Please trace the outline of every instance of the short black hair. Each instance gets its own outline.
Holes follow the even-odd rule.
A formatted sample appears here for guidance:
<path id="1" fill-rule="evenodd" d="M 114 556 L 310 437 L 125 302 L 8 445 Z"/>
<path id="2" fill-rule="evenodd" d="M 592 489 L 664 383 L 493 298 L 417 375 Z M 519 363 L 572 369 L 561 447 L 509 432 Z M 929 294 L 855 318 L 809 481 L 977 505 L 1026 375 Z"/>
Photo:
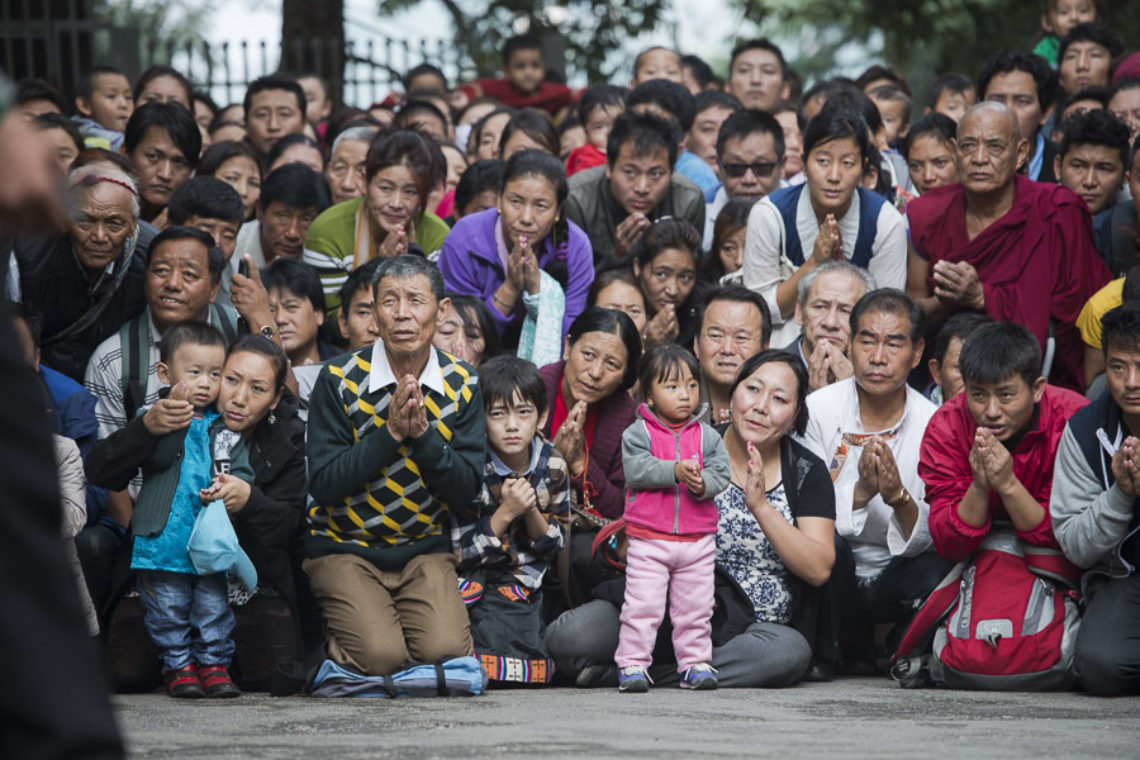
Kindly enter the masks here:
<path id="1" fill-rule="evenodd" d="M 666 149 L 668 157 L 668 165 L 671 169 L 676 162 L 679 144 L 682 137 L 681 129 L 676 119 L 667 120 L 653 113 L 639 113 L 632 110 L 628 110 L 616 119 L 607 140 L 607 161 L 610 167 L 615 166 L 622 144 L 632 143 L 634 156 L 641 157 L 653 153 L 662 148 Z"/>
<path id="2" fill-rule="evenodd" d="M 61 113 L 47 112 L 36 116 L 32 122 L 35 129 L 42 131 L 53 129 L 63 130 L 69 136 L 76 147 L 77 151 L 81 151 L 86 148 L 84 139 L 77 126 L 76 122 Z"/>
<path id="3" fill-rule="evenodd" d="M 188 165 L 193 169 L 197 167 L 201 150 L 202 139 L 200 129 L 190 112 L 179 104 L 154 101 L 143 104 L 134 110 L 125 128 L 123 144 L 127 155 L 133 153 L 146 137 L 151 128 L 160 128 L 166 131 L 175 145 L 182 153 Z"/>
<path id="4" fill-rule="evenodd" d="M 211 113 L 211 121 L 216 117 L 219 112 L 219 106 L 209 94 L 203 90 L 193 90 L 193 101 L 192 106 L 199 102 L 205 104 Z"/>
<path id="5" fill-rule="evenodd" d="M 640 51 L 635 57 L 632 69 L 634 78 L 637 78 L 637 73 L 644 57 L 650 53 L 659 50 L 663 50 L 677 56 L 680 63 L 681 57 L 679 52 L 670 47 L 662 45 L 654 45 Z"/>
<path id="6" fill-rule="evenodd" d="M 892 68 L 879 64 L 873 64 L 863 71 L 855 80 L 856 87 L 860 90 L 865 90 L 866 86 L 875 80 L 886 79 L 893 83 L 909 97 L 911 93 L 909 86 L 901 73 Z"/>
<path id="7" fill-rule="evenodd" d="M 926 136 L 932 136 L 945 145 L 949 145 L 956 137 L 957 124 L 953 119 L 939 112 L 932 112 L 920 118 L 912 124 L 903 143 L 903 156 L 908 159 L 911 149 L 918 138 Z"/>
<path id="8" fill-rule="evenodd" d="M 855 88 L 844 88 L 831 96 L 823 106 L 818 115 L 830 114 L 842 111 L 847 111 L 861 115 L 872 135 L 877 134 L 882 127 L 882 116 L 874 102 L 865 94 Z"/>
<path id="9" fill-rule="evenodd" d="M 693 77 L 702 91 L 706 89 L 711 85 L 719 85 L 721 82 L 720 78 L 716 76 L 711 67 L 708 63 L 698 56 L 691 54 L 681 56 L 681 60 L 682 68 L 687 67 L 691 70 Z"/>
<path id="10" fill-rule="evenodd" d="M 360 290 L 371 292 L 371 285 L 373 276 L 382 259 L 376 258 L 362 264 L 351 271 L 337 292 L 337 297 L 340 302 L 340 311 L 347 319 L 353 296 Z"/>
<path id="11" fill-rule="evenodd" d="M 500 402 L 510 407 L 513 403 L 513 396 L 517 392 L 521 398 L 533 404 L 540 418 L 548 409 L 548 399 L 546 386 L 536 366 L 530 362 L 513 355 L 500 355 L 484 361 L 479 368 L 479 382 L 482 392 L 484 409 L 489 411 L 495 403 Z"/>
<path id="12" fill-rule="evenodd" d="M 242 199 L 235 189 L 227 183 L 210 175 L 198 175 L 182 183 L 174 190 L 167 205 L 168 220 L 174 225 L 184 225 L 189 218 L 197 216 L 209 219 L 219 219 L 241 225 L 244 218 L 244 207 Z"/>
<path id="13" fill-rule="evenodd" d="M 277 168 L 265 176 L 262 182 L 258 205 L 262 210 L 266 210 L 273 202 L 279 202 L 289 207 L 300 209 L 316 208 L 321 213 L 330 205 L 329 193 L 325 179 L 309 167 L 299 163 L 290 163 Z"/>
<path id="14" fill-rule="evenodd" d="M 1074 114 L 1064 121 L 1059 153 L 1063 161 L 1070 148 L 1080 145 L 1099 145 L 1111 148 L 1118 152 L 1121 160 L 1122 169 L 1127 170 L 1130 138 L 1130 127 L 1108 111 L 1099 109 Z"/>
<path id="15" fill-rule="evenodd" d="M 764 50 L 774 54 L 777 58 L 781 66 L 781 77 L 786 80 L 788 75 L 788 66 L 782 51 L 777 45 L 766 38 L 755 38 L 757 39 L 746 40 L 739 43 L 732 49 L 730 57 L 729 72 L 731 72 L 736 60 L 741 54 L 754 49 Z"/>
<path id="16" fill-rule="evenodd" d="M 251 146 L 246 142 L 242 141 L 223 140 L 214 143 L 202 153 L 201 159 L 197 168 L 197 176 L 207 175 L 213 176 L 219 169 L 222 164 L 231 159 L 238 157 L 245 157 L 251 160 L 261 174 L 261 165 Z"/>
<path id="17" fill-rule="evenodd" d="M 806 367 L 800 356 L 785 349 L 766 349 L 745 360 L 739 369 L 729 394 L 734 394 L 738 386 L 767 363 L 783 363 L 791 370 L 797 381 L 795 418 L 792 427 L 794 433 L 801 436 L 805 433 L 809 418 L 809 411 L 806 403 L 809 381 Z"/>
<path id="18" fill-rule="evenodd" d="M 654 105 L 667 113 L 678 122 L 683 132 L 688 132 L 692 127 L 695 114 L 693 96 L 683 84 L 664 79 L 652 79 L 640 84 L 629 93 L 627 104 L 630 109 L 646 104 Z"/>
<path id="19" fill-rule="evenodd" d="M 900 102 L 904 104 L 903 119 L 902 127 L 910 123 L 912 111 L 912 102 L 911 98 L 903 88 L 895 85 L 880 85 L 872 90 L 867 96 L 873 101 L 880 100 L 888 102 Z"/>
<path id="20" fill-rule="evenodd" d="M 272 144 L 265 157 L 264 165 L 267 170 L 279 159 L 286 150 L 297 145 L 304 145 L 315 149 L 321 157 L 323 167 L 327 166 L 328 159 L 324 147 L 314 139 L 302 133 L 293 133 L 282 137 Z"/>
<path id="21" fill-rule="evenodd" d="M 682 367 L 688 368 L 693 380 L 699 380 L 701 376 L 700 364 L 692 353 L 676 343 L 669 342 L 649 348 L 640 358 L 638 365 L 638 393 L 642 401 L 649 402 L 653 384 L 675 377 L 679 378 Z"/>
<path id="22" fill-rule="evenodd" d="M 254 95 L 267 90 L 284 90 L 292 93 L 296 99 L 299 110 L 303 117 L 307 109 L 307 99 L 303 90 L 295 78 L 286 74 L 274 73 L 257 78 L 249 84 L 242 103 L 246 121 L 248 122 Z"/>
<path id="23" fill-rule="evenodd" d="M 468 204 L 477 196 L 486 190 L 494 190 L 497 194 L 501 188 L 506 168 L 506 162 L 499 159 L 484 159 L 471 164 L 461 175 L 455 188 L 454 205 L 458 212 L 462 213 Z"/>
<path id="24" fill-rule="evenodd" d="M 925 336 L 925 316 L 921 305 L 904 292 L 895 288 L 880 288 L 866 293 L 854 306 L 850 315 L 850 327 L 853 338 L 857 334 L 862 316 L 867 313 L 882 313 L 907 316 L 910 325 L 909 336 L 912 345 L 917 344 Z"/>
<path id="25" fill-rule="evenodd" d="M 159 345 L 160 362 L 169 363 L 178 349 L 184 345 L 192 345 L 212 347 L 220 347 L 225 351 L 227 346 L 224 335 L 215 327 L 203 321 L 192 320 L 175 324 L 165 331 Z"/>
<path id="26" fill-rule="evenodd" d="M 408 70 L 402 78 L 402 83 L 406 92 L 410 90 L 412 80 L 420 76 L 429 75 L 438 77 L 443 83 L 445 91 L 448 89 L 448 82 L 447 78 L 441 69 L 434 65 L 426 62 L 418 65 Z"/>
<path id="27" fill-rule="evenodd" d="M 536 50 L 542 53 L 542 46 L 540 41 L 537 37 L 527 34 L 511 36 L 504 44 L 502 50 L 502 62 L 504 66 L 508 65 L 512 56 L 516 52 L 524 50 Z"/>
<path id="28" fill-rule="evenodd" d="M 953 94 L 964 94 L 968 91 L 974 89 L 974 84 L 966 75 L 955 73 L 937 76 L 929 85 L 926 92 L 926 106 L 933 110 L 944 92 L 949 92 Z"/>
<path id="29" fill-rule="evenodd" d="M 262 282 L 266 291 L 283 290 L 309 301 L 315 313 L 323 315 L 326 311 L 325 298 L 319 275 L 313 267 L 299 260 L 287 258 L 277 258 L 266 268 L 261 271 Z"/>
<path id="30" fill-rule="evenodd" d="M 440 121 L 445 133 L 450 122 L 449 116 L 445 114 L 435 103 L 425 99 L 411 99 L 401 106 L 396 115 L 393 124 L 400 129 L 413 129 L 411 122 L 412 117 L 418 113 L 427 115 Z"/>
<path id="31" fill-rule="evenodd" d="M 990 324 L 994 321 L 986 314 L 979 312 L 964 311 L 952 315 L 937 332 L 933 345 L 930 357 L 937 360 L 941 366 L 944 361 L 945 357 L 951 343 L 955 339 L 964 340 L 975 330 L 984 325 Z"/>
<path id="32" fill-rule="evenodd" d="M 523 133 L 533 142 L 543 146 L 549 154 L 556 157 L 560 155 L 561 149 L 559 134 L 550 116 L 544 111 L 534 108 L 527 107 L 519 110 L 513 114 L 504 128 L 500 136 L 499 148 L 501 156 L 509 140 L 517 131 Z"/>
<path id="33" fill-rule="evenodd" d="M 1105 313 L 1101 321 L 1101 338 L 1102 350 L 1106 358 L 1110 348 L 1115 348 L 1121 350 L 1134 351 L 1140 348 L 1140 303 L 1133 301 L 1124 301 L 1121 305 Z"/>
<path id="34" fill-rule="evenodd" d="M 1089 41 L 1100 45 L 1108 50 L 1110 59 L 1114 59 L 1120 56 L 1124 51 L 1124 45 L 1119 35 L 1104 23 L 1094 21 L 1078 24 L 1071 29 L 1060 41 L 1057 57 L 1057 63 L 1059 67 L 1068 47 L 1077 42 Z"/>
<path id="35" fill-rule="evenodd" d="M 635 325 L 628 315 L 620 311 L 591 306 L 587 308 L 572 322 L 566 338 L 567 346 L 572 347 L 584 335 L 591 332 L 599 332 L 616 335 L 620 338 L 627 352 L 627 361 L 622 381 L 616 393 L 624 392 L 632 387 L 637 378 L 638 364 L 642 349 L 642 341 Z"/>
<path id="36" fill-rule="evenodd" d="M 583 126 L 594 109 L 601 107 L 617 107 L 624 110 L 629 92 L 628 88 L 605 84 L 590 86 L 583 91 L 576 106 L 576 112 L 579 120 Z"/>
<path id="37" fill-rule="evenodd" d="M 1041 375 L 1042 363 L 1041 349 L 1036 337 L 1023 325 L 1005 322 L 996 322 L 978 328 L 968 336 L 963 345 L 959 360 L 959 370 L 966 384 L 994 385 L 1016 375 L 1032 386 Z"/>
<path id="38" fill-rule="evenodd" d="M 1092 100 L 1098 102 L 1102 108 L 1107 108 L 1111 92 L 1109 88 L 1101 86 L 1093 85 L 1081 89 L 1075 92 L 1068 94 L 1061 98 L 1055 112 L 1058 119 L 1062 119 L 1065 111 L 1075 103 L 1084 100 Z"/>
<path id="39" fill-rule="evenodd" d="M 428 279 L 431 287 L 432 293 L 438 303 L 446 297 L 444 279 L 437 265 L 421 255 L 409 254 L 402 254 L 393 257 L 382 259 L 374 271 L 372 278 L 372 287 L 374 295 L 381 281 L 386 277 L 392 277 L 398 279 L 407 279 L 422 275 Z"/>
<path id="40" fill-rule="evenodd" d="M 979 75 L 976 91 L 979 100 L 985 100 L 986 89 L 994 77 L 1001 74 L 1007 74 L 1018 71 L 1030 74 L 1035 82 L 1039 106 L 1043 112 L 1054 102 L 1058 86 L 1058 75 L 1043 58 L 1031 52 L 1019 50 L 1003 50 L 992 55 L 984 64 Z"/>
<path id="41" fill-rule="evenodd" d="M 704 111 L 714 107 L 724 108 L 735 112 L 744 109 L 743 104 L 734 96 L 721 90 L 703 90 L 694 97 L 694 122 L 697 116 Z"/>
<path id="42" fill-rule="evenodd" d="M 82 98 L 88 101 L 95 93 L 95 77 L 107 74 L 113 74 L 117 76 L 127 76 L 113 66 L 91 66 L 87 72 L 75 80 L 75 85 L 74 94 L 76 98 Z"/>
<path id="43" fill-rule="evenodd" d="M 817 81 L 803 93 L 798 102 L 797 111 L 798 119 L 801 125 L 806 125 L 807 119 L 804 112 L 806 105 L 817 98 L 822 98 L 825 104 L 835 93 L 854 88 L 853 83 L 841 78 L 832 78 Z"/>
<path id="44" fill-rule="evenodd" d="M 68 104 L 61 92 L 45 80 L 40 78 L 24 78 L 17 81 L 13 103 L 17 105 L 21 105 L 38 100 L 45 100 L 51 103 L 63 114 L 68 114 L 74 109 Z"/>
<path id="45" fill-rule="evenodd" d="M 786 150 L 783 128 L 773 115 L 764 111 L 752 109 L 741 109 L 730 115 L 721 125 L 716 142 L 716 152 L 718 160 L 722 159 L 727 141 L 731 139 L 743 139 L 752 134 L 764 134 L 771 135 L 778 160 L 784 158 Z"/>
<path id="46" fill-rule="evenodd" d="M 210 234 L 196 228 L 182 225 L 175 225 L 167 228 L 156 235 L 149 244 L 148 253 L 148 265 L 154 261 L 154 255 L 160 247 L 168 242 L 183 240 L 195 240 L 205 246 L 207 250 L 207 263 L 211 281 L 215 283 L 219 282 L 223 271 L 227 263 L 225 256 L 222 250 L 216 246 L 214 239 Z"/>
<path id="47" fill-rule="evenodd" d="M 729 284 L 710 287 L 704 293 L 697 324 L 699 337 L 704 325 L 704 317 L 710 305 L 716 302 L 726 302 L 747 303 L 756 306 L 762 318 L 761 335 L 762 346 L 768 346 L 772 331 L 771 314 L 766 299 L 757 292 L 738 284 Z"/>

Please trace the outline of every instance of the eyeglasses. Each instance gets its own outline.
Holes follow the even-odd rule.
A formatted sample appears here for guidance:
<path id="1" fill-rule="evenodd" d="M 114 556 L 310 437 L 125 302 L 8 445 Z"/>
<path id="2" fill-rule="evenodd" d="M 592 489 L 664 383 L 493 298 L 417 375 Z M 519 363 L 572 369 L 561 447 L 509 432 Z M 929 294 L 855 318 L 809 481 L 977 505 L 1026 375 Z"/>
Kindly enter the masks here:
<path id="1" fill-rule="evenodd" d="M 734 178 L 742 178 L 750 169 L 757 178 L 765 178 L 770 177 L 777 166 L 777 162 L 757 162 L 755 163 L 729 163 L 720 165 L 727 176 Z"/>

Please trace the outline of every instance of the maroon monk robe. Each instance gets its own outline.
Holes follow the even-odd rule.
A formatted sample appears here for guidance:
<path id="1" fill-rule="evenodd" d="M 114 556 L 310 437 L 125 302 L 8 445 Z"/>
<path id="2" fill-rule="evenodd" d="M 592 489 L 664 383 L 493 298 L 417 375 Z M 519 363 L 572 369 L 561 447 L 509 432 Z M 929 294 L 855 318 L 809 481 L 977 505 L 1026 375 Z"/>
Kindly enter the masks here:
<path id="1" fill-rule="evenodd" d="M 932 269 L 937 261 L 966 262 L 974 266 L 983 285 L 987 313 L 994 319 L 1022 324 L 1035 334 L 1044 352 L 1051 320 L 1057 345 L 1049 382 L 1072 389 L 1082 390 L 1082 343 L 1074 322 L 1086 301 L 1110 279 L 1110 273 L 1095 249 L 1089 212 L 1078 196 L 1063 186 L 1035 182 L 1019 175 L 1015 177 L 1015 196 L 1011 210 L 971 240 L 967 236 L 965 217 L 965 191 L 960 184 L 933 189 L 907 205 L 910 241 L 917 254 L 928 261 L 932 271 L 927 283 L 933 293 Z"/>

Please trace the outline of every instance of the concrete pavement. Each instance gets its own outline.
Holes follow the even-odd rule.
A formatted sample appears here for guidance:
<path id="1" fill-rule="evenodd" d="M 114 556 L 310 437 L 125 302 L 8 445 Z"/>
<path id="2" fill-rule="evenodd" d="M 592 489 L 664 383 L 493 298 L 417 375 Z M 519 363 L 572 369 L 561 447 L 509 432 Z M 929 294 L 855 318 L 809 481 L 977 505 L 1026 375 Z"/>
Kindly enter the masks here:
<path id="1" fill-rule="evenodd" d="M 229 701 L 177 701 L 159 694 L 115 696 L 114 703 L 132 756 L 142 758 L 252 758 L 661 757 L 708 757 L 983 758 L 1140 758 L 1140 698 L 1105 700 L 1081 694 L 1005 694 L 932 690 L 903 691 L 886 679 L 845 679 L 829 684 L 805 684 L 789 690 L 727 690 L 699 693 L 660 688 L 645 695 L 620 695 L 614 690 L 555 689 L 494 691 L 483 697 L 414 700 L 275 698 L 260 694 Z"/>

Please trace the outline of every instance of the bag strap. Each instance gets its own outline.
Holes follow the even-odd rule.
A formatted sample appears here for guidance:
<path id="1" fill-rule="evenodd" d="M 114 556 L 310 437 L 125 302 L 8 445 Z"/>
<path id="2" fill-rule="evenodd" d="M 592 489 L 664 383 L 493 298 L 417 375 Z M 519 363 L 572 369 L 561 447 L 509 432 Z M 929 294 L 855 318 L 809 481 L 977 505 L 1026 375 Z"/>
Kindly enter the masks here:
<path id="1" fill-rule="evenodd" d="M 211 322 L 215 327 L 221 331 L 226 341 L 227 345 L 232 344 L 238 337 L 237 321 L 232 312 L 217 304 L 210 304 L 210 310 Z"/>
<path id="2" fill-rule="evenodd" d="M 122 355 L 121 368 L 121 383 L 123 394 L 123 407 L 125 418 L 129 421 L 137 409 L 146 401 L 146 380 L 149 376 L 150 336 L 148 320 L 144 320 L 146 311 L 130 320 L 119 330 L 119 342 Z"/>
<path id="3" fill-rule="evenodd" d="M 448 691 L 446 681 L 446 675 L 443 662 L 443 659 L 435 661 L 434 666 L 437 683 L 437 696 L 448 696 Z"/>

